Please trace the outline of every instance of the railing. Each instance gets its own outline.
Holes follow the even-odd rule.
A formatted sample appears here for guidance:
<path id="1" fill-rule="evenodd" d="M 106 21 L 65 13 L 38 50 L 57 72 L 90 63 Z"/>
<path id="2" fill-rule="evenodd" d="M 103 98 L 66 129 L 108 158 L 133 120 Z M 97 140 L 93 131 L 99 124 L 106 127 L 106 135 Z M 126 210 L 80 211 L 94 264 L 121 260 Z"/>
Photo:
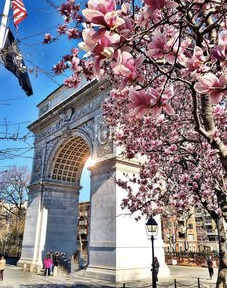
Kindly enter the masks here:
<path id="1" fill-rule="evenodd" d="M 199 279 L 201 278 L 198 278 L 197 282 L 188 284 L 184 284 L 179 282 L 175 279 L 174 280 L 174 286 L 171 287 L 177 288 L 182 287 L 199 288 L 207 288 L 207 287 L 211 288 L 216 287 L 216 285 L 214 282 L 213 284 L 211 283 L 204 282 Z M 164 287 L 163 284 L 162 287 Z"/>
<path id="2" fill-rule="evenodd" d="M 210 283 L 202 281 L 201 280 L 199 277 L 196 282 L 188 284 L 184 284 L 183 282 L 179 281 L 176 280 L 178 279 L 175 279 L 171 282 L 167 283 L 163 283 L 159 285 L 158 283 L 156 284 L 157 288 L 159 287 L 162 288 L 179 288 L 183 287 L 194 288 L 215 288 L 216 286 L 216 284 L 214 283 Z M 123 288 L 136 288 L 135 285 L 129 284 L 124 283 L 122 287 Z M 146 284 L 142 286 L 136 286 L 139 288 L 146 288 L 151 287 L 151 284 Z"/>
<path id="3" fill-rule="evenodd" d="M 174 259 L 174 264 L 176 264 L 180 266 L 198 266 L 202 267 L 206 266 L 207 257 L 212 256 L 212 259 L 213 257 L 215 267 L 217 267 L 218 263 L 218 253 L 204 253 L 186 252 L 174 252 L 170 253 L 165 253 L 165 260 L 167 264 L 172 265 Z"/>

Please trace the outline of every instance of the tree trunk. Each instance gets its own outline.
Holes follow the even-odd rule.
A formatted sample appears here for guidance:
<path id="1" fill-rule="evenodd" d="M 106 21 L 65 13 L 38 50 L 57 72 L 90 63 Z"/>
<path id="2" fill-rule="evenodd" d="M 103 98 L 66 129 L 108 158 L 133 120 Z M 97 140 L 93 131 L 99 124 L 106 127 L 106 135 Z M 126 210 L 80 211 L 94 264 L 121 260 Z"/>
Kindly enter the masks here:
<path id="1" fill-rule="evenodd" d="M 227 243 L 226 239 L 225 222 L 224 218 L 221 216 L 222 217 L 218 217 L 217 222 L 216 220 L 218 234 L 219 250 L 219 265 L 217 281 L 216 288 L 226 288 L 226 283 L 227 263 Z"/>
<path id="2" fill-rule="evenodd" d="M 215 130 L 215 124 L 213 112 L 213 107 L 211 103 L 209 95 L 204 95 L 201 98 L 201 113 L 202 125 L 198 116 L 197 98 L 195 90 L 192 94 L 193 98 L 194 108 L 194 112 L 193 112 L 196 125 L 196 129 L 211 145 L 213 149 L 217 149 L 219 152 L 221 164 L 223 168 L 224 172 L 223 179 L 226 178 L 227 170 L 227 148 L 225 144 L 221 141 L 220 137 L 212 138 L 212 134 Z M 226 224 L 225 219 L 227 219 L 227 200 L 225 191 L 218 188 L 216 191 L 217 192 L 218 204 L 222 212 L 222 216 L 218 216 L 217 211 L 210 212 L 211 216 L 215 221 L 217 226 L 219 247 L 219 263 L 218 276 L 217 281 L 216 288 L 226 288 L 227 259 L 227 246 L 225 224 Z"/>

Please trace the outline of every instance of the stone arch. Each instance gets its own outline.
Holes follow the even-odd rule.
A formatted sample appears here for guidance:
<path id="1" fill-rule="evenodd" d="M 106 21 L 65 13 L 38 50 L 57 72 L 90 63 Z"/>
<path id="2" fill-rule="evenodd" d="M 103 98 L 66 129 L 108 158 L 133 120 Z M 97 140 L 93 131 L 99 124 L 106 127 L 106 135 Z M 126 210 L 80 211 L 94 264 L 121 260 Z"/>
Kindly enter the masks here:
<path id="1" fill-rule="evenodd" d="M 121 209 L 120 204 L 124 196 L 122 188 L 116 185 L 115 178 L 124 177 L 125 173 L 133 174 L 138 173 L 138 162 L 128 161 L 117 156 L 117 150 L 112 140 L 110 130 L 105 124 L 102 114 L 101 106 L 110 88 L 110 83 L 104 80 L 99 82 L 95 80 L 88 83 L 84 79 L 77 90 L 60 87 L 54 91 L 38 105 L 39 111 L 39 118 L 27 128 L 35 135 L 33 168 L 29 188 L 28 206 L 21 255 L 18 265 L 29 267 L 30 271 L 38 271 L 43 265 L 43 257 L 46 252 L 52 250 L 65 252 L 69 261 L 77 249 L 76 221 L 78 213 L 78 206 L 80 186 L 79 182 L 84 164 L 90 154 L 93 162 L 89 169 L 91 173 L 89 237 L 89 262 L 86 271 L 87 276 L 120 282 L 150 278 L 150 263 L 151 247 L 146 235 L 143 221 L 135 222 L 134 217 L 128 213 L 124 214 Z M 168 275 L 169 271 L 164 262 L 164 251 L 160 232 L 157 237 L 156 250 L 161 264 L 160 273 Z"/>

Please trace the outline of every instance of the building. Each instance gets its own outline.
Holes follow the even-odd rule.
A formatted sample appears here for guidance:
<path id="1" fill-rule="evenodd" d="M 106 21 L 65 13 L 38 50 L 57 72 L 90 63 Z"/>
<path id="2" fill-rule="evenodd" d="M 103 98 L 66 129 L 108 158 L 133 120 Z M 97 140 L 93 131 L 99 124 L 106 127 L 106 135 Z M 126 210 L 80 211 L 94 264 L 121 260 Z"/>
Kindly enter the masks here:
<path id="1" fill-rule="evenodd" d="M 87 251 L 89 227 L 90 208 L 90 203 L 88 200 L 87 202 L 83 202 L 79 203 L 78 220 L 78 224 L 77 228 L 78 234 L 78 239 L 77 237 L 79 249 L 82 254 L 84 260 L 86 261 L 87 259 L 88 251 Z"/>
<path id="2" fill-rule="evenodd" d="M 195 214 L 196 227 L 197 231 L 198 251 L 215 252 L 219 251 L 218 250 L 218 235 L 215 222 L 208 213 L 203 209 L 197 209 L 196 213 Z"/>
<path id="3" fill-rule="evenodd" d="M 194 213 L 194 211 L 188 216 L 183 216 L 180 218 L 173 217 L 167 220 L 162 219 L 162 224 L 163 234 L 165 246 L 165 252 L 218 252 L 218 236 L 216 228 L 216 224 L 209 214 L 203 209 L 197 209 Z"/>
<path id="4" fill-rule="evenodd" d="M 165 238 L 163 240 L 165 244 L 165 252 L 184 252 L 182 251 L 196 252 L 198 251 L 198 247 L 197 234 L 195 217 L 194 213 L 188 217 L 183 217 L 179 218 L 173 217 L 171 219 L 167 220 L 162 219 L 163 238 Z"/>

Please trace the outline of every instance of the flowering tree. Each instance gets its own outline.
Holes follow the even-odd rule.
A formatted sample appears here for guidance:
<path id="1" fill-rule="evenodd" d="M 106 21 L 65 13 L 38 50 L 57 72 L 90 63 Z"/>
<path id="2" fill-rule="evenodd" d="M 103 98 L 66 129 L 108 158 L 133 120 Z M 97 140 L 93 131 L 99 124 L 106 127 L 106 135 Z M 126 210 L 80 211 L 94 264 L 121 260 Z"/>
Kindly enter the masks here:
<path id="1" fill-rule="evenodd" d="M 72 76 L 64 82 L 69 87 L 77 87 L 82 74 L 89 79 L 95 77 L 99 79 L 105 78 L 113 84 L 110 96 L 102 106 L 108 126 L 115 127 L 115 142 L 124 148 L 123 155 L 129 159 L 137 158 L 141 165 L 140 174 L 118 182 L 128 193 L 122 204 L 122 208 L 127 208 L 132 212 L 140 210 L 143 215 L 153 215 L 160 213 L 168 215 L 170 210 L 179 215 L 193 207 L 204 207 L 216 222 L 219 235 L 220 252 L 219 275 L 216 287 L 226 287 L 227 251 L 227 243 L 224 225 L 227 219 L 227 204 L 226 195 L 227 181 L 226 177 L 227 167 L 227 119 L 226 115 L 227 77 L 226 59 L 227 53 L 227 3 L 223 0 L 173 0 L 145 0 L 141 1 L 89 0 L 81 15 L 78 7 L 73 1 L 69 0 L 58 9 L 66 21 L 58 30 L 60 34 L 67 34 L 70 39 L 78 39 L 81 35 L 81 26 L 83 42 L 78 45 L 86 53 L 83 58 L 79 57 L 79 49 L 73 49 L 71 54 L 65 56 L 54 68 L 57 75 L 69 67 L 72 71 Z M 134 183 L 140 184 L 137 193 L 132 188 Z M 52 36 L 46 35 L 44 43 L 52 41 Z M 167 212 L 166 205 L 171 208 Z"/>

